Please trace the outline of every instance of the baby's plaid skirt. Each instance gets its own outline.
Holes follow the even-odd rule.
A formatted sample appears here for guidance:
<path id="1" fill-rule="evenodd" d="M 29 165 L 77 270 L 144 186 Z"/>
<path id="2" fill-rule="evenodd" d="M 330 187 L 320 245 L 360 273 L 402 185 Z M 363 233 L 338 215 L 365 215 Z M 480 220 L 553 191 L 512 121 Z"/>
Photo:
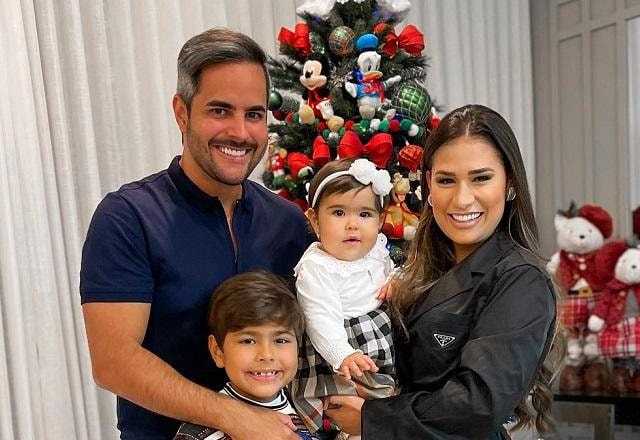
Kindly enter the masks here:
<path id="1" fill-rule="evenodd" d="M 368 371 L 362 376 L 348 380 L 329 365 L 314 348 L 305 333 L 299 356 L 299 366 L 297 375 L 290 387 L 290 394 L 297 411 L 311 431 L 315 432 L 322 427 L 323 397 L 331 395 L 355 395 L 368 399 L 387 397 L 395 394 L 395 372 L 393 364 L 394 355 L 391 331 L 391 324 L 386 305 L 379 308 L 365 315 L 345 320 L 344 323 L 350 345 L 372 358 L 379 370 L 376 374 Z"/>

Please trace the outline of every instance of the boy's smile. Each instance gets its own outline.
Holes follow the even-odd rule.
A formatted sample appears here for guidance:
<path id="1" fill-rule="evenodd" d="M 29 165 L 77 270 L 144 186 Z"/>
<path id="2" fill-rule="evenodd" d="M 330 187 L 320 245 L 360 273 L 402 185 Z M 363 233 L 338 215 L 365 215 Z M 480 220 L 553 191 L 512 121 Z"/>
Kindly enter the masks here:
<path id="1" fill-rule="evenodd" d="M 209 336 L 209 348 L 217 366 L 225 369 L 234 390 L 246 398 L 257 401 L 266 402 L 273 400 L 277 395 L 295 376 L 297 369 L 297 342 L 294 330 L 275 324 L 246 327 L 238 331 L 228 332 L 221 348 L 213 336 Z"/>

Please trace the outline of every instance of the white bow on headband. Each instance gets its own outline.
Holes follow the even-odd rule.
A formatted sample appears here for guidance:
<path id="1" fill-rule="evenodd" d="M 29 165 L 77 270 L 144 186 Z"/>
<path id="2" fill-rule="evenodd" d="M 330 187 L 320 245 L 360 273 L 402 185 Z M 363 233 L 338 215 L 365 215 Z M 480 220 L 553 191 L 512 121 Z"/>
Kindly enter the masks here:
<path id="1" fill-rule="evenodd" d="M 337 178 L 346 175 L 352 175 L 356 180 L 364 185 L 371 185 L 373 192 L 380 197 L 381 205 L 384 205 L 384 196 L 388 195 L 393 186 L 391 182 L 390 176 L 387 170 L 378 170 L 372 162 L 366 159 L 359 158 L 355 160 L 351 165 L 349 170 L 342 171 L 338 171 L 327 176 L 318 186 L 315 193 L 310 207 L 314 208 L 323 188 L 331 181 Z"/>

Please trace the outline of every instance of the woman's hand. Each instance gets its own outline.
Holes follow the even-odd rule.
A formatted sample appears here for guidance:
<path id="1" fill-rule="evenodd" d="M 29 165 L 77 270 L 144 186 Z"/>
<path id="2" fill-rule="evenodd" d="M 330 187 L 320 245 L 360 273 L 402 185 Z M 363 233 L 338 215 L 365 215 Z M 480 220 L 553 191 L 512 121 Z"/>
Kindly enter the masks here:
<path id="1" fill-rule="evenodd" d="M 356 396 L 329 396 L 323 400 L 326 407 L 324 414 L 343 431 L 349 434 L 356 435 L 361 435 L 361 410 L 365 400 Z"/>
<path id="2" fill-rule="evenodd" d="M 380 289 L 378 294 L 377 297 L 378 300 L 383 301 L 388 300 L 393 296 L 394 290 L 395 281 L 391 280 L 383 285 Z"/>
<path id="3" fill-rule="evenodd" d="M 344 375 L 349 381 L 352 376 L 362 376 L 364 371 L 370 371 L 377 372 L 378 368 L 375 363 L 370 357 L 359 352 L 356 352 L 346 357 L 342 362 L 339 369 L 339 372 Z"/>

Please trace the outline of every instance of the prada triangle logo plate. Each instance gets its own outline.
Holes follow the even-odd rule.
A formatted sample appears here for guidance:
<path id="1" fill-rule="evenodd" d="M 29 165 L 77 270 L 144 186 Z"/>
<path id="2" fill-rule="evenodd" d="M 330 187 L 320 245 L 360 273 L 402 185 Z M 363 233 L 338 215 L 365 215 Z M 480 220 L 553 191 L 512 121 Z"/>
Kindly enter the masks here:
<path id="1" fill-rule="evenodd" d="M 440 346 L 444 348 L 445 347 L 452 343 L 456 338 L 457 337 L 443 334 L 434 333 L 433 336 Z"/>

